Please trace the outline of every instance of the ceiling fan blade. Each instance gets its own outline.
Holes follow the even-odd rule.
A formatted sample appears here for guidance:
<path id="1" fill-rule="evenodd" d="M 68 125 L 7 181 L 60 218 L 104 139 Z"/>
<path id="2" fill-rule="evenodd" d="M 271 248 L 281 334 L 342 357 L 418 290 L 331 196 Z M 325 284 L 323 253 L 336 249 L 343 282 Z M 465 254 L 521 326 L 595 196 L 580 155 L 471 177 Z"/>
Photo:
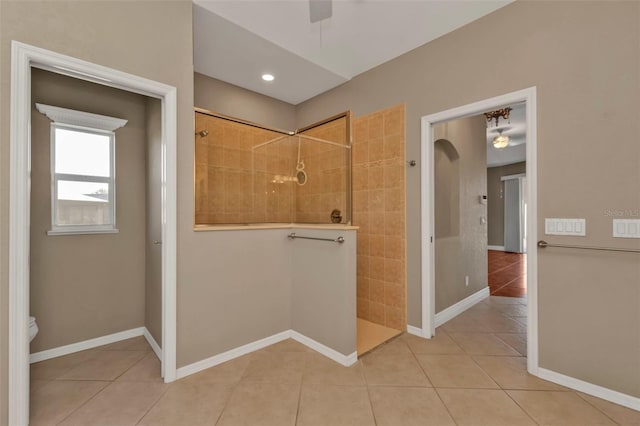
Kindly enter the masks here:
<path id="1" fill-rule="evenodd" d="M 313 23 L 318 22 L 331 17 L 332 15 L 332 0 L 309 0 L 310 22 Z"/>

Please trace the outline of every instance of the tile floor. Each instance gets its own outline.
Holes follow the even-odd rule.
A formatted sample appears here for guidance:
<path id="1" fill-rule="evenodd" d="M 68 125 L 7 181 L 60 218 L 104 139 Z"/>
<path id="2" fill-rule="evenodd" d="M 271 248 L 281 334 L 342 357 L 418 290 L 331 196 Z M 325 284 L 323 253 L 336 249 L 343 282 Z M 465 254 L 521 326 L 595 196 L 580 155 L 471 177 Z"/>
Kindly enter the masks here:
<path id="1" fill-rule="evenodd" d="M 516 297 L 521 297 L 526 296 L 526 254 L 514 253 L 491 250 L 488 250 L 488 282 L 490 289 L 490 294 L 495 296 Z"/>
<path id="2" fill-rule="evenodd" d="M 486 425 L 640 425 L 640 413 L 536 378 L 526 373 L 526 340 L 523 316 L 525 298 L 490 297 L 439 328 L 435 339 L 427 340 L 403 334 L 362 357 L 353 367 L 345 368 L 292 340 L 287 340 L 167 385 L 159 380 L 160 365 L 144 340 L 138 338 L 32 365 L 31 425 L 145 425 L 149 426 L 242 425 L 276 426 L 293 425 L 337 426 L 342 425 Z"/>

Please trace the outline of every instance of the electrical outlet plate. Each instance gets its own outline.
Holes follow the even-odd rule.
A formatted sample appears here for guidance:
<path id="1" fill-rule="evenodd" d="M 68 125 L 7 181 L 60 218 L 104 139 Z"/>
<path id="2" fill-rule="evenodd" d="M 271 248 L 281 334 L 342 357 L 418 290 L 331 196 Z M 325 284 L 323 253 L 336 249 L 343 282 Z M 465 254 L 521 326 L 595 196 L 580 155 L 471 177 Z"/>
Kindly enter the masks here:
<path id="1" fill-rule="evenodd" d="M 640 219 L 613 219 L 613 237 L 620 238 L 640 238 Z"/>
<path id="2" fill-rule="evenodd" d="M 545 235 L 581 236 L 586 236 L 586 219 L 578 218 L 545 218 Z"/>

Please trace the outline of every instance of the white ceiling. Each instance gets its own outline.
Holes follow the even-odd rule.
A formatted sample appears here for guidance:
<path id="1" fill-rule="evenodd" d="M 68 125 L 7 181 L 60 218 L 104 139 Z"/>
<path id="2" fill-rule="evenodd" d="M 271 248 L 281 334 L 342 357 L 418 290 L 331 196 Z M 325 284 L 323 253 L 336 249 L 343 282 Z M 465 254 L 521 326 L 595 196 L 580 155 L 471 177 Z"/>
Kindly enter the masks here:
<path id="1" fill-rule="evenodd" d="M 497 128 L 493 120 L 488 126 L 486 134 L 487 138 L 487 167 L 494 167 L 526 161 L 526 105 L 523 103 L 510 105 L 512 109 L 509 120 L 500 119 Z M 509 146 L 499 149 L 494 148 L 492 142 L 494 138 L 499 135 L 498 130 L 502 130 L 502 134 L 509 137 Z"/>
<path id="2" fill-rule="evenodd" d="M 309 4 L 307 0 L 194 0 L 194 53 L 195 71 L 279 99 L 295 105 L 345 82 L 357 75 L 469 23 L 508 4 L 513 0 L 450 0 L 446 1 L 424 0 L 334 0 L 332 18 L 312 24 L 309 19 Z M 274 74 L 276 78 L 272 83 L 263 82 L 259 77 L 266 72 Z"/>

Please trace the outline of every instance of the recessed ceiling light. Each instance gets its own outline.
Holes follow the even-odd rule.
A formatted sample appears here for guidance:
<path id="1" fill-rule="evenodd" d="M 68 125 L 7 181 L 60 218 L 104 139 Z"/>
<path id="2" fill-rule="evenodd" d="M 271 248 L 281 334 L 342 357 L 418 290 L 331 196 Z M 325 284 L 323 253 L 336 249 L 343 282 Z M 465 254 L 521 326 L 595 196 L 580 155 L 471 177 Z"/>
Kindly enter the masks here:
<path id="1" fill-rule="evenodd" d="M 262 74 L 262 79 L 265 81 L 273 81 L 275 77 L 271 74 L 266 73 L 268 74 Z"/>

